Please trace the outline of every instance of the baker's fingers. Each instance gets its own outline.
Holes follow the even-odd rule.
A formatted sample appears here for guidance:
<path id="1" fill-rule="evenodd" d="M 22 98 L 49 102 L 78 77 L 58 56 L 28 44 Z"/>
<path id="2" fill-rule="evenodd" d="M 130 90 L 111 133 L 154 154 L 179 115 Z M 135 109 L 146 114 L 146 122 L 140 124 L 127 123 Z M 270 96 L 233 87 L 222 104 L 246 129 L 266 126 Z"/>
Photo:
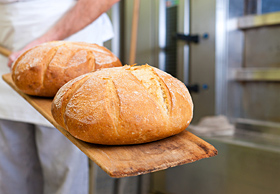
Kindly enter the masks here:
<path id="1" fill-rule="evenodd" d="M 19 56 L 22 52 L 18 51 L 20 52 L 15 52 L 11 54 L 8 58 L 9 59 L 8 62 L 8 67 L 10 67 L 11 68 L 13 63 Z"/>

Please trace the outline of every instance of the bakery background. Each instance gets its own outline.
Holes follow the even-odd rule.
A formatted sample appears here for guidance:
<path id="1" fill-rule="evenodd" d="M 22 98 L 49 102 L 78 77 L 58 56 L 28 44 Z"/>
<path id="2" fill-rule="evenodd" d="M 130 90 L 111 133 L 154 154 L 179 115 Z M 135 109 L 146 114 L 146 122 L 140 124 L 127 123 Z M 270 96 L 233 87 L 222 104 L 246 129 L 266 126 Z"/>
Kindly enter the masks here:
<path id="1" fill-rule="evenodd" d="M 139 64 L 148 63 L 164 70 L 177 77 L 189 86 L 194 103 L 194 115 L 192 131 L 215 146 L 219 152 L 218 156 L 182 166 L 138 177 L 115 179 L 105 182 L 97 180 L 96 189 L 110 185 L 116 189 L 107 193 L 174 193 L 178 194 L 193 193 L 197 194 L 214 193 L 228 194 L 245 193 L 279 193 L 280 189 L 279 181 L 280 173 L 280 90 L 279 86 L 280 74 L 280 40 L 279 36 L 280 12 L 280 0 L 179 0 L 175 1 L 157 0 L 141 0 L 140 2 L 136 57 L 135 61 Z M 133 8 L 133 1 L 122 1 L 110 11 L 116 34 L 115 38 L 105 44 L 125 63 L 129 63 L 130 48 Z"/>

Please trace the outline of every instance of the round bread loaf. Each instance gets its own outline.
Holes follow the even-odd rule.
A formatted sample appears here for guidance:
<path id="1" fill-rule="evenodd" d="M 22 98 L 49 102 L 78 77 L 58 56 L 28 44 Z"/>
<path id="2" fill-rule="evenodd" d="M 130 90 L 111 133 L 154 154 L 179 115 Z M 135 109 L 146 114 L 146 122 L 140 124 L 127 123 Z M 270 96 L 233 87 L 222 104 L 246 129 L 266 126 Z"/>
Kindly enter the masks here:
<path id="1" fill-rule="evenodd" d="M 52 103 L 52 114 L 57 123 L 78 139 L 91 143 L 111 145 L 138 144 L 158 140 L 179 133 L 187 128 L 193 116 L 193 105 L 192 100 L 187 88 L 182 82 L 168 74 L 156 68 L 146 65 L 141 66 L 127 66 L 103 69 L 80 76 L 66 83 L 57 93 Z"/>
<path id="2" fill-rule="evenodd" d="M 31 95 L 49 97 L 53 97 L 60 87 L 72 79 L 83 74 L 102 68 L 113 67 L 122 65 L 118 58 L 110 51 L 104 47 L 96 44 L 83 43 L 79 42 L 54 41 L 52 42 L 48 42 L 32 48 L 23 53 L 14 63 L 12 69 L 12 78 L 16 86 L 25 93 Z"/>

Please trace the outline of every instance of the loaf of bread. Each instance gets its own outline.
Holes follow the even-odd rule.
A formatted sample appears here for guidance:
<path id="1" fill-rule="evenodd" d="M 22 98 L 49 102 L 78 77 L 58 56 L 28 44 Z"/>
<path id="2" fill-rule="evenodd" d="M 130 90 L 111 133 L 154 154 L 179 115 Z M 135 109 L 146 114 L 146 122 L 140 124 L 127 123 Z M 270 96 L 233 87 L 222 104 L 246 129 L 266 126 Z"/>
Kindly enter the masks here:
<path id="1" fill-rule="evenodd" d="M 56 122 L 76 138 L 91 143 L 111 145 L 138 144 L 157 140 L 180 133 L 188 127 L 193 115 L 193 105 L 191 97 L 185 85 L 180 81 L 168 74 L 156 68 L 146 65 L 140 66 L 126 66 L 103 69 L 80 76 L 66 83 L 57 93 L 52 103 L 51 111 Z"/>
<path id="2" fill-rule="evenodd" d="M 20 90 L 27 94 L 31 95 L 49 97 L 53 97 L 61 86 L 72 79 L 83 74 L 99 69 L 118 66 L 122 65 L 118 58 L 114 54 L 104 47 L 96 44 L 82 43 L 78 42 L 54 41 L 52 42 L 45 43 L 30 49 L 23 53 L 14 63 L 12 69 L 12 77 L 15 84 Z"/>

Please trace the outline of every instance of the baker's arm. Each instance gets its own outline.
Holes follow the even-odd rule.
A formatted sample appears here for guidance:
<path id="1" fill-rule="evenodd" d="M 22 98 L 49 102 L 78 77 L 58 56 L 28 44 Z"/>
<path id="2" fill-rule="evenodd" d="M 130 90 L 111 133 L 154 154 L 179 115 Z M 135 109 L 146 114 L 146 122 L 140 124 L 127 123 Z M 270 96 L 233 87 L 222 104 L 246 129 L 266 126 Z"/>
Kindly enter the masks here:
<path id="1" fill-rule="evenodd" d="M 21 50 L 13 53 L 9 56 L 9 60 L 8 65 L 10 67 L 14 60 L 22 53 L 26 50 L 32 47 L 45 42 L 57 40 L 62 40 L 81 30 L 94 21 L 102 14 L 111 8 L 111 7 L 120 0 L 79 0 L 74 7 L 67 12 L 56 24 L 43 35 L 37 39 L 33 41 L 27 45 Z"/>

